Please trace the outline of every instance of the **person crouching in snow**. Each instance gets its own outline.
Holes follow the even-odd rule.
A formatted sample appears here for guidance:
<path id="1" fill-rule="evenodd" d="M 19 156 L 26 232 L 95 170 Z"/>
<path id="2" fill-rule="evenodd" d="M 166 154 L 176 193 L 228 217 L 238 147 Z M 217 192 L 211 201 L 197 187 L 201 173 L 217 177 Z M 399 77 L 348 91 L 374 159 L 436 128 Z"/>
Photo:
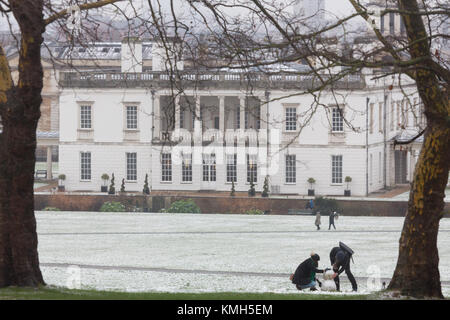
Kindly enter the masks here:
<path id="1" fill-rule="evenodd" d="M 321 284 L 316 278 L 316 273 L 322 273 L 327 270 L 318 269 L 318 262 L 320 259 L 319 255 L 312 252 L 310 258 L 306 259 L 298 266 L 294 274 L 292 274 L 290 278 L 293 284 L 295 284 L 297 289 L 300 290 L 310 288 L 311 292 L 316 290 L 316 280 L 320 287 Z"/>

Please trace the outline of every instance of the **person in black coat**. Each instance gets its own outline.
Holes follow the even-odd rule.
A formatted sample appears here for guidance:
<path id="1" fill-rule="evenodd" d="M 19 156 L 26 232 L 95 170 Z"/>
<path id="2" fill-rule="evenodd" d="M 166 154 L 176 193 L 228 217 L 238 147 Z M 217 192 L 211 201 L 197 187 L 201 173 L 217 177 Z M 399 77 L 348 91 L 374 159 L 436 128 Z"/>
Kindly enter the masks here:
<path id="1" fill-rule="evenodd" d="M 357 292 L 357 284 L 355 279 L 350 269 L 350 265 L 351 255 L 347 252 L 339 247 L 334 247 L 330 253 L 330 260 L 333 267 L 333 270 L 335 273 L 333 277 L 336 284 L 337 291 L 340 291 L 340 283 L 339 276 L 344 270 L 348 278 L 351 283 L 353 291 Z"/>
<path id="2" fill-rule="evenodd" d="M 333 226 L 335 230 L 336 228 L 334 222 L 335 218 L 337 215 L 337 213 L 335 212 L 330 212 L 329 217 L 329 228 L 328 230 L 332 229 L 331 228 L 331 226 Z"/>
<path id="3" fill-rule="evenodd" d="M 318 269 L 318 262 L 320 258 L 318 254 L 312 253 L 310 258 L 303 261 L 297 268 L 295 272 L 291 277 L 292 284 L 295 284 L 297 289 L 300 290 L 308 288 L 312 291 L 316 291 L 316 279 L 320 286 L 320 282 L 315 278 L 316 273 L 322 273 L 327 270 Z"/>

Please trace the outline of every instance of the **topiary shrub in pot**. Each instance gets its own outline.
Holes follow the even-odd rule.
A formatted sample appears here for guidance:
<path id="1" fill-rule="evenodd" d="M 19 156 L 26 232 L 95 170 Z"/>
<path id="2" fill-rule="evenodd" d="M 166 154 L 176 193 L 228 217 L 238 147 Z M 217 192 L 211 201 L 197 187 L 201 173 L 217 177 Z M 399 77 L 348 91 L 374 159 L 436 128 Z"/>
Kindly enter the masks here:
<path id="1" fill-rule="evenodd" d="M 101 187 L 101 192 L 108 192 L 108 186 L 107 186 L 109 179 L 109 175 L 105 173 L 103 174 L 102 174 L 101 178 L 103 183 Z"/>
<path id="2" fill-rule="evenodd" d="M 313 185 L 315 184 L 316 180 L 314 178 L 310 177 L 307 181 L 310 185 L 310 189 L 308 189 L 308 196 L 313 196 L 315 195 L 315 191 Z"/>
<path id="3" fill-rule="evenodd" d="M 61 192 L 65 191 L 65 184 L 64 182 L 66 178 L 66 175 L 64 174 L 60 174 L 58 177 L 58 191 L 63 191 Z"/>
<path id="4" fill-rule="evenodd" d="M 351 196 L 351 191 L 349 187 L 349 185 L 352 181 L 352 178 L 350 176 L 346 176 L 345 179 L 346 184 L 347 182 L 347 189 L 344 190 L 344 195 L 347 196 Z"/>

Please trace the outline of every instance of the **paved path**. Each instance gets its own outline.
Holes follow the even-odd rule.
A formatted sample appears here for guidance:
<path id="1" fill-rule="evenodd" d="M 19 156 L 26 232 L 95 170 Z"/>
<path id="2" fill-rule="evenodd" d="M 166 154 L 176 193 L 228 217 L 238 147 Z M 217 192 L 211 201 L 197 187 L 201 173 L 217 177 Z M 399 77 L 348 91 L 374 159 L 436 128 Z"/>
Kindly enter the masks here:
<path id="1" fill-rule="evenodd" d="M 303 233 L 318 233 L 322 232 L 345 233 L 400 233 L 402 230 L 332 230 L 327 230 L 325 229 L 320 231 L 314 230 L 292 230 L 288 231 L 284 230 L 276 231 L 183 231 L 181 232 L 177 231 L 169 232 L 171 231 L 163 232 L 74 232 L 66 233 L 68 232 L 45 233 L 38 233 L 39 236 L 52 236 L 79 235 L 161 235 L 180 234 L 178 235 L 187 234 L 281 234 L 292 233 L 296 234 Z M 450 230 L 439 230 L 439 232 L 450 232 Z"/>
<path id="2" fill-rule="evenodd" d="M 250 272 L 236 271 L 222 271 L 218 270 L 214 271 L 210 270 L 199 270 L 183 269 L 161 268 L 126 266 L 115 266 L 95 265 L 81 264 L 59 263 L 40 263 L 41 267 L 46 267 L 67 268 L 76 266 L 83 269 L 104 270 L 136 271 L 151 272 L 180 273 L 219 275 L 241 276 L 250 277 L 254 276 L 263 277 L 288 278 L 291 274 L 285 273 Z M 354 277 L 359 282 L 366 283 L 368 277 Z M 348 282 L 348 280 L 345 275 L 340 275 L 341 281 Z M 389 283 L 390 278 L 380 278 L 381 282 Z M 450 281 L 441 281 L 441 285 L 450 286 Z"/>

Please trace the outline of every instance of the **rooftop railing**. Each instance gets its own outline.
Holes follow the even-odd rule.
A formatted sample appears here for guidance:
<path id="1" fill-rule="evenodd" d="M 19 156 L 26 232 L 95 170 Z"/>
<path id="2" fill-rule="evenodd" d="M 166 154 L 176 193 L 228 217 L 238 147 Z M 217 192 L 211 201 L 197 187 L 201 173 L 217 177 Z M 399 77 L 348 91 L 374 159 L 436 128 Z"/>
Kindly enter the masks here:
<path id="1" fill-rule="evenodd" d="M 328 85 L 331 85 L 336 88 L 360 89 L 365 87 L 365 82 L 363 77 L 358 74 L 345 76 L 341 78 L 336 76 L 336 80 L 332 80 L 331 75 L 323 75 L 319 76 L 288 73 L 267 74 L 263 73 L 254 73 L 220 72 L 216 73 L 210 72 L 195 73 L 193 72 L 186 71 L 175 74 L 171 74 L 160 72 L 127 73 L 113 72 L 62 72 L 60 80 L 61 87 L 80 88 L 112 88 L 149 87 L 160 88 L 169 87 L 170 82 L 178 82 L 186 86 L 205 87 L 231 88 L 236 87 L 240 88 L 245 84 L 253 86 L 255 88 L 268 88 L 293 89 L 310 88 L 323 86 L 323 81 L 329 81 Z"/>

